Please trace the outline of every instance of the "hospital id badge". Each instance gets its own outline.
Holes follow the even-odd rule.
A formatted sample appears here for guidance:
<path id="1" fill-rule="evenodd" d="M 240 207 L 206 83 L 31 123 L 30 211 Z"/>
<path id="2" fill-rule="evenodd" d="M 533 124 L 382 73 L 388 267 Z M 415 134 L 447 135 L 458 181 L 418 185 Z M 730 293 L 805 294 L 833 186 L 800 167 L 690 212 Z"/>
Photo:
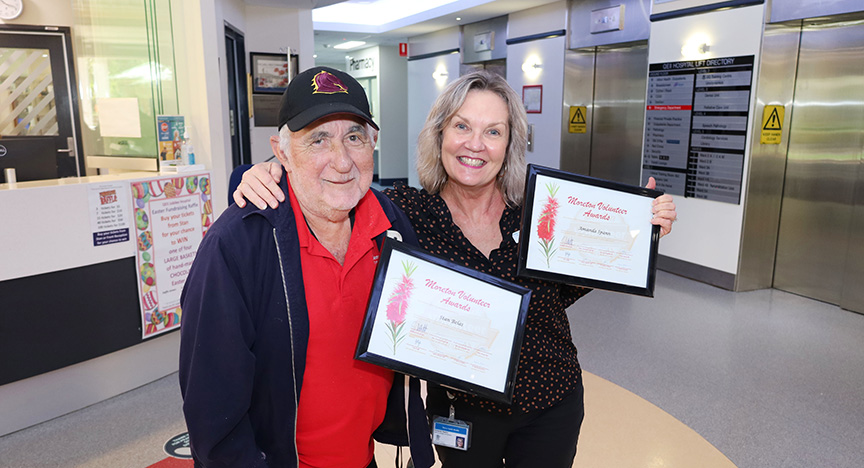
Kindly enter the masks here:
<path id="1" fill-rule="evenodd" d="M 440 446 L 466 451 L 470 445 L 471 423 L 455 419 L 447 418 L 436 416 L 433 420 L 433 444 Z"/>

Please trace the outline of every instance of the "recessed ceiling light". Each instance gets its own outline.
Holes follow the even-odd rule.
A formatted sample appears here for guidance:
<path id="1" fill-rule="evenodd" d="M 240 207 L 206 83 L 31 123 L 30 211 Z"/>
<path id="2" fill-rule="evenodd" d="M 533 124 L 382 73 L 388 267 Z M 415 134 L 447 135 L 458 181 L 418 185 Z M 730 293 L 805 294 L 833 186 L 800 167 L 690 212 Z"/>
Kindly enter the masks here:
<path id="1" fill-rule="evenodd" d="M 449 6 L 450 11 L 442 14 L 452 13 L 459 10 L 453 10 L 461 3 L 456 0 L 425 0 L 421 1 L 389 0 L 364 1 L 348 0 L 324 7 L 316 8 L 312 11 L 314 23 L 335 23 L 356 25 L 379 26 L 398 21 L 416 15 L 429 15 L 429 12 L 441 7 Z M 486 3 L 492 0 L 471 0 L 467 3 L 478 4 Z"/>
<path id="2" fill-rule="evenodd" d="M 366 44 L 366 42 L 364 41 L 348 41 L 343 43 L 333 46 L 334 49 L 338 49 L 345 50 L 352 49 Z"/>

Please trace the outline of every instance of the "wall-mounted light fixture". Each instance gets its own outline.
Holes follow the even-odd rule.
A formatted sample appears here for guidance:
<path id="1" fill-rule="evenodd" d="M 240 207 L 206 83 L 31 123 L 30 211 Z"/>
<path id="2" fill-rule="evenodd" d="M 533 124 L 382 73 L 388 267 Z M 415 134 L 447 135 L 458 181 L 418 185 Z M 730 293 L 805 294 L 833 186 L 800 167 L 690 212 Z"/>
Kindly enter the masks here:
<path id="1" fill-rule="evenodd" d="M 438 86 L 443 86 L 446 82 L 449 75 L 445 65 L 441 64 L 434 70 L 432 76 Z"/>
<path id="2" fill-rule="evenodd" d="M 531 78 L 535 78 L 541 74 L 542 68 L 542 64 L 539 57 L 536 55 L 530 55 L 523 63 L 521 68 L 523 72 L 527 77 Z"/>
<path id="3" fill-rule="evenodd" d="M 711 49 L 711 40 L 705 33 L 697 33 L 686 40 L 681 49 L 682 58 L 690 60 L 706 58 Z"/>

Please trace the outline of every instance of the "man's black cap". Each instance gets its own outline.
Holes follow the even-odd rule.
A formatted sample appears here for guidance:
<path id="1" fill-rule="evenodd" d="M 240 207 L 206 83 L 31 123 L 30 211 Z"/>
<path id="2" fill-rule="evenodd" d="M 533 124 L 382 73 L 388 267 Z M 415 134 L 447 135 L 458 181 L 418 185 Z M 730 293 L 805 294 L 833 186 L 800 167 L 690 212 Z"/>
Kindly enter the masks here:
<path id="1" fill-rule="evenodd" d="M 351 76 L 341 71 L 327 67 L 315 67 L 304 71 L 292 79 L 282 96 L 278 118 L 278 129 L 287 124 L 289 129 L 294 132 L 299 131 L 311 123 L 323 117 L 334 114 L 345 113 L 355 115 L 367 121 L 377 130 L 378 126 L 372 119 L 366 94 L 361 85 Z"/>

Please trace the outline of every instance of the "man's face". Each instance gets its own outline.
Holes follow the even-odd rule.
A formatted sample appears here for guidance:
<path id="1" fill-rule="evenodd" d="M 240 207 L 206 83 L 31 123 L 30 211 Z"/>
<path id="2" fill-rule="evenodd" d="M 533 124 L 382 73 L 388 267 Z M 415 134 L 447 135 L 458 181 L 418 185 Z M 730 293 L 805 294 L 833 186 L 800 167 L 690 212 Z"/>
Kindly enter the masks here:
<path id="1" fill-rule="evenodd" d="M 377 136 L 369 135 L 367 125 L 362 119 L 343 114 L 325 117 L 292 134 L 287 155 L 278 149 L 278 139 L 271 140 L 271 145 L 285 168 L 291 185 L 305 215 L 324 217 L 332 221 L 343 220 L 370 188 L 373 175 L 373 154 Z"/>

